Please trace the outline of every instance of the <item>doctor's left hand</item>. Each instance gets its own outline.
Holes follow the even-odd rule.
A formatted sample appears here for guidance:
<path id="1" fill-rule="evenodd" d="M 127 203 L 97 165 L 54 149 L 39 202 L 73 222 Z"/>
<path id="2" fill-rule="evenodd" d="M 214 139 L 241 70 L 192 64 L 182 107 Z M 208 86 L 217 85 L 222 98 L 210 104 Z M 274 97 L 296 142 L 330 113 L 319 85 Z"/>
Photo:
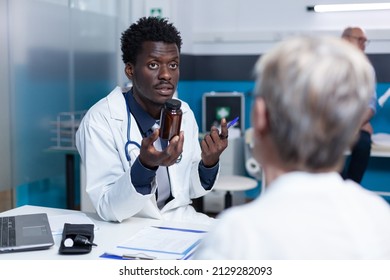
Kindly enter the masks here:
<path id="1" fill-rule="evenodd" d="M 223 151 L 227 148 L 228 144 L 228 132 L 227 123 L 225 117 L 221 121 L 221 132 L 215 126 L 211 127 L 210 133 L 205 136 L 201 143 L 202 155 L 201 155 L 204 166 L 211 167 L 215 166 L 219 162 L 219 158 Z"/>
<path id="2" fill-rule="evenodd" d="M 174 136 L 169 142 L 169 145 L 162 151 L 157 151 L 153 144 L 159 137 L 159 129 L 156 129 L 150 136 L 143 139 L 141 145 L 139 159 L 142 165 L 148 168 L 153 169 L 159 166 L 170 166 L 176 163 L 176 161 L 181 154 L 183 150 L 184 137 L 184 133 L 182 130 L 178 136 Z"/>

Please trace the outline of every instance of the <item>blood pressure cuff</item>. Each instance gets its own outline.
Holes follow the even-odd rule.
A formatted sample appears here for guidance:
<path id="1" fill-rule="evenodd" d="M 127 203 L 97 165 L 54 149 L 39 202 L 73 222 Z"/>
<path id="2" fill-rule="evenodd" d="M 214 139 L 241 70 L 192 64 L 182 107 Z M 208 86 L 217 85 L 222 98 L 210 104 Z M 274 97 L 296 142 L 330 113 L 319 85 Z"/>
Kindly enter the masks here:
<path id="1" fill-rule="evenodd" d="M 62 238 L 59 250 L 59 254 L 85 254 L 91 252 L 93 244 L 94 234 L 94 224 L 75 224 L 65 223 L 63 229 Z"/>

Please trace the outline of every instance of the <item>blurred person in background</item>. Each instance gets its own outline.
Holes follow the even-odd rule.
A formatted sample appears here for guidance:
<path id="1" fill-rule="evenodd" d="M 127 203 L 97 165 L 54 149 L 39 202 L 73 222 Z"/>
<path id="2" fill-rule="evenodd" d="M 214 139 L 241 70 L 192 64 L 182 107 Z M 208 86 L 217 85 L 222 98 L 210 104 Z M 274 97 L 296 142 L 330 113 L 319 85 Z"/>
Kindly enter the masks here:
<path id="1" fill-rule="evenodd" d="M 351 154 L 342 171 L 342 175 L 344 179 L 350 179 L 358 183 L 362 181 L 365 172 L 369 161 L 371 150 L 371 145 L 372 143 L 371 138 L 373 131 L 370 121 L 376 113 L 377 96 L 374 90 L 366 110 L 363 114 L 361 126 L 359 132 L 357 141 L 351 145 L 350 150 Z M 347 27 L 342 33 L 341 37 L 356 47 L 364 53 L 366 46 L 369 42 L 365 32 L 361 27 Z"/>

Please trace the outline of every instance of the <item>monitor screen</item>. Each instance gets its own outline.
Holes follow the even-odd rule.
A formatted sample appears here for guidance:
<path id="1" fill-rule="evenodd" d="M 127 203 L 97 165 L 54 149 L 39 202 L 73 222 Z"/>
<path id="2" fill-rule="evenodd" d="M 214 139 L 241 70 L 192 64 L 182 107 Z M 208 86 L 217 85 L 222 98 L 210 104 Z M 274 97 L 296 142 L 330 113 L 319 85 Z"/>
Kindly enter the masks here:
<path id="1" fill-rule="evenodd" d="M 222 118 L 226 118 L 227 122 L 232 120 L 237 117 L 240 118 L 235 127 L 240 129 L 243 133 L 244 123 L 244 110 L 245 106 L 244 102 L 244 94 L 239 92 L 208 92 L 203 95 L 202 104 L 202 132 L 209 132 L 212 125 L 219 127 Z"/>

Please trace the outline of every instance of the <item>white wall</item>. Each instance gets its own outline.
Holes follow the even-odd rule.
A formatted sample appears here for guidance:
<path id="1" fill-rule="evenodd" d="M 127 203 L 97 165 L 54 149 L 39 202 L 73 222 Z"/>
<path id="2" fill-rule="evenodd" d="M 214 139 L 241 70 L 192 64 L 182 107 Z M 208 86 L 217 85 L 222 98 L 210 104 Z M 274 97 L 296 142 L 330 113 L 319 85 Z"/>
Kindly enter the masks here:
<path id="1" fill-rule="evenodd" d="M 332 0 L 296 0 L 292 1 L 284 0 L 274 0 L 270 1 L 260 0 L 147 0 L 143 1 L 133 1 L 132 8 L 132 19 L 136 21 L 138 17 L 146 15 L 145 6 L 151 3 L 157 5 L 161 4 L 169 7 L 169 16 L 181 32 L 184 40 L 183 53 L 202 54 L 257 54 L 266 51 L 277 42 L 289 36 L 297 34 L 326 34 L 338 36 L 345 27 L 353 25 L 358 25 L 366 29 L 368 37 L 373 41 L 367 48 L 367 53 L 388 53 L 390 48 L 390 10 L 382 11 L 330 13 L 322 14 L 307 12 L 306 7 L 314 4 L 330 4 L 338 1 Z M 376 0 L 366 1 L 342 0 L 341 3 L 372 2 L 379 2 Z"/>
<path id="2" fill-rule="evenodd" d="M 318 4 L 335 3 L 335 1 L 318 1 L 296 0 L 292 1 L 280 0 L 267 1 L 251 0 L 194 0 L 193 35 L 193 47 L 187 51 L 198 54 L 217 53 L 237 54 L 248 53 L 258 54 L 265 51 L 276 42 L 286 37 L 297 34 L 327 34 L 339 36 L 341 32 L 346 26 L 359 25 L 366 29 L 368 37 L 373 41 L 367 48 L 367 53 L 380 52 L 388 52 L 390 45 L 390 10 L 384 11 L 329 13 L 322 13 L 306 12 L 306 7 L 314 2 Z M 355 2 L 359 1 L 343 0 L 342 3 Z"/>

